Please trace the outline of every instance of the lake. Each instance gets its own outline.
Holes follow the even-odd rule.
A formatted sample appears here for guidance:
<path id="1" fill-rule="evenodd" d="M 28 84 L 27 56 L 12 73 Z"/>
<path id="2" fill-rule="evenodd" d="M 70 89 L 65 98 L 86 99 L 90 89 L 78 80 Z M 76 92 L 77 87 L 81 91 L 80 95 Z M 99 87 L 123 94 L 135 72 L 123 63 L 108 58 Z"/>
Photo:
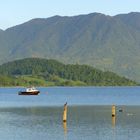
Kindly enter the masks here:
<path id="1" fill-rule="evenodd" d="M 0 88 L 0 136 L 2 140 L 39 140 L 37 139 L 44 140 L 96 140 L 127 140 L 131 139 L 136 140 L 140 139 L 140 91 L 140 87 L 53 87 L 43 88 L 39 87 L 38 89 L 42 92 L 37 96 L 26 96 L 18 95 L 18 91 L 24 88 Z M 68 102 L 68 118 L 67 123 L 63 123 L 62 120 L 63 106 L 65 102 Z M 112 104 L 116 104 L 116 117 L 112 118 L 111 113 L 111 108 Z M 118 111 L 123 108 L 123 112 Z"/>

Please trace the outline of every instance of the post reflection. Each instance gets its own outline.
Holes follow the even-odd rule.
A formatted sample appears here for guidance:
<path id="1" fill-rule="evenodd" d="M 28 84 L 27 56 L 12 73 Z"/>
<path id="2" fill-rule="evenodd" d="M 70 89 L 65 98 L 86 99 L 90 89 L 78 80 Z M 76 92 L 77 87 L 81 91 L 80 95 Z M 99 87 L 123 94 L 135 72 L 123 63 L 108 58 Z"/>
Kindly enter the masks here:
<path id="1" fill-rule="evenodd" d="M 116 117 L 114 115 L 112 118 L 112 127 L 115 128 L 116 121 Z"/>
<path id="2" fill-rule="evenodd" d="M 67 122 L 63 122 L 63 127 L 65 136 L 67 133 Z"/>

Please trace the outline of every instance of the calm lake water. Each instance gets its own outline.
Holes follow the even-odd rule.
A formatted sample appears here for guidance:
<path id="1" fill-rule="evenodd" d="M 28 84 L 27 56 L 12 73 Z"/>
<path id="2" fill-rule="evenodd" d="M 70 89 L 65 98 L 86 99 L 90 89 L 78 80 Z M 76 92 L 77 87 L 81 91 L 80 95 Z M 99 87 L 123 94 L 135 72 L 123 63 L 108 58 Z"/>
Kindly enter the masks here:
<path id="1" fill-rule="evenodd" d="M 0 88 L 0 139 L 5 140 L 65 140 L 133 140 L 139 140 L 140 138 L 140 87 L 80 87 L 54 87 L 50 88 L 37 88 L 42 92 L 37 96 L 22 96 L 17 94 L 19 90 L 23 90 L 23 88 Z M 68 118 L 67 123 L 62 123 L 63 104 L 68 101 Z M 113 104 L 117 105 L 117 113 L 115 118 L 111 118 L 111 105 Z M 123 112 L 119 112 L 119 109 L 123 109 Z"/>

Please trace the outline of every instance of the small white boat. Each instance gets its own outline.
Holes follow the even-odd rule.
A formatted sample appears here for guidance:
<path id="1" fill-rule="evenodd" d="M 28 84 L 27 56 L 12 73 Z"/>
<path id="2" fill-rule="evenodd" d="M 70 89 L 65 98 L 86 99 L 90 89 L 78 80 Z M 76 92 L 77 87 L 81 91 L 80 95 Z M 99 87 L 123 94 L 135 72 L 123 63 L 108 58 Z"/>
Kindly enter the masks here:
<path id="1" fill-rule="evenodd" d="M 26 90 L 24 91 L 19 91 L 18 94 L 21 95 L 37 95 L 41 92 L 34 87 L 29 87 L 31 88 L 26 88 Z"/>

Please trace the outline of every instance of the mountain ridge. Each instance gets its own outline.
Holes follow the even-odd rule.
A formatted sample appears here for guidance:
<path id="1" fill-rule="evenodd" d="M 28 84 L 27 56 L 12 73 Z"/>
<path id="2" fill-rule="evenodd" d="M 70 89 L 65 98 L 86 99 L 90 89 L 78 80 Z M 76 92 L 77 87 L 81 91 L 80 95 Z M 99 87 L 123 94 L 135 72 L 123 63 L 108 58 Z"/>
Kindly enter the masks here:
<path id="1" fill-rule="evenodd" d="M 13 60 L 31 57 L 38 57 L 50 59 L 56 59 L 64 63 L 74 63 L 87 64 L 103 70 L 109 70 L 131 79 L 138 81 L 140 81 L 140 64 L 139 62 L 140 58 L 139 54 L 140 48 L 140 38 L 139 40 L 140 32 L 140 13 L 134 12 L 126 14 L 120 14 L 115 16 L 111 16 L 99 13 L 91 13 L 86 15 L 66 16 L 59 16 L 57 15 L 46 19 L 41 18 L 33 19 L 22 24 L 12 27 L 0 32 L 0 50 L 1 48 L 0 57 L 0 64 Z"/>

